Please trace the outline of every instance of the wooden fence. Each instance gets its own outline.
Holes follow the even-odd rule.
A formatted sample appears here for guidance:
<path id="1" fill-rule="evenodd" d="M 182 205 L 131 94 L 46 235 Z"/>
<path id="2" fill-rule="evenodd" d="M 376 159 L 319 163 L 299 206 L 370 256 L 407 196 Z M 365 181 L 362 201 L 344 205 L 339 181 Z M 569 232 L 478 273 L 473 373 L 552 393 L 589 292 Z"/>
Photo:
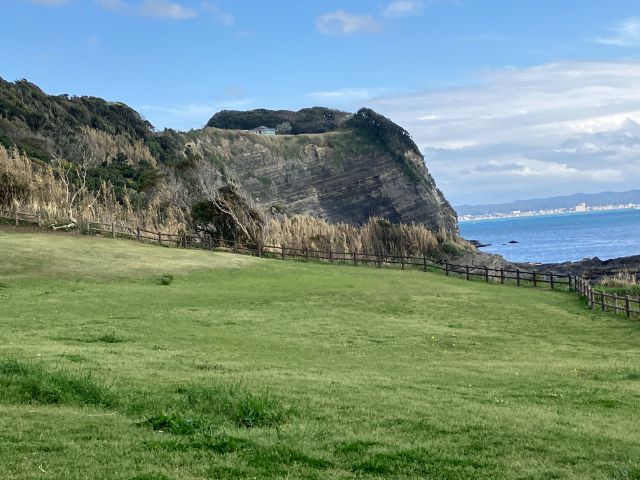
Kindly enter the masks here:
<path id="1" fill-rule="evenodd" d="M 539 272 L 535 270 L 510 269 L 456 264 L 430 258 L 425 255 L 419 256 L 402 255 L 396 256 L 384 253 L 328 251 L 253 243 L 230 241 L 222 238 L 202 237 L 185 234 L 171 234 L 132 227 L 119 223 L 88 222 L 83 229 L 87 234 L 106 234 L 115 238 L 127 238 L 163 246 L 209 250 L 220 250 L 271 258 L 305 261 L 319 261 L 339 264 L 370 265 L 378 268 L 389 267 L 426 271 L 438 271 L 447 276 L 455 276 L 470 281 L 472 280 L 520 286 L 543 287 L 573 292 L 586 299 L 587 306 L 593 310 L 609 311 L 618 314 L 623 314 L 628 317 L 640 315 L 640 299 L 595 290 L 586 278 L 573 275 Z M 18 225 L 24 223 L 42 225 L 41 215 L 0 209 L 0 218 L 5 218 Z"/>

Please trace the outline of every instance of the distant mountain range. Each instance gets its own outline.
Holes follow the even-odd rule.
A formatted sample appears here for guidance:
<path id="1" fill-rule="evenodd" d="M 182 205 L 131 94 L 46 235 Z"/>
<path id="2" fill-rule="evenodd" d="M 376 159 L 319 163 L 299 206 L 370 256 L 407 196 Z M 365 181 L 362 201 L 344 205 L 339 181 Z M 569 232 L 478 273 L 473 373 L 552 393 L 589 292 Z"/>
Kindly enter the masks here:
<path id="1" fill-rule="evenodd" d="M 538 199 L 522 200 L 518 200 L 508 203 L 476 205 L 465 205 L 454 207 L 459 216 L 466 215 L 482 215 L 487 214 L 510 213 L 514 211 L 532 211 L 547 210 L 563 208 L 571 208 L 583 202 L 590 206 L 616 205 L 633 203 L 640 204 L 640 190 L 631 190 L 623 192 L 614 192 L 610 191 L 592 194 L 585 194 L 581 193 L 564 196 L 560 196 Z"/>

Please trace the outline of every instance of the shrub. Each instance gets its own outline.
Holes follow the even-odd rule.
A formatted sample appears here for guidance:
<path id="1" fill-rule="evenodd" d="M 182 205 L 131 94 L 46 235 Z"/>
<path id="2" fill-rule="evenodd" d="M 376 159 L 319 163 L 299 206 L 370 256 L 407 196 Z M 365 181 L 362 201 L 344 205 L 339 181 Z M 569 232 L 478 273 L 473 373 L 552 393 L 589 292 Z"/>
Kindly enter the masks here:
<path id="1" fill-rule="evenodd" d="M 163 274 L 159 279 L 159 283 L 162 285 L 169 285 L 173 282 L 174 278 L 175 277 L 171 274 Z"/>

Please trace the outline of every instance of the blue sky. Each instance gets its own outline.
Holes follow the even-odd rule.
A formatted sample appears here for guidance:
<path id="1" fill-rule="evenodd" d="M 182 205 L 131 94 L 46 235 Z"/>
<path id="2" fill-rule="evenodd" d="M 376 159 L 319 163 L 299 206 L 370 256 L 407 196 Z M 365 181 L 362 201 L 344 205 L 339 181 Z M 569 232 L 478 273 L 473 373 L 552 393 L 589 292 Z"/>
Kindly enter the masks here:
<path id="1" fill-rule="evenodd" d="M 569 193 L 636 188 L 640 180 L 640 7 L 637 1 L 376 0 L 271 1 L 228 0 L 4 0 L 0 76 L 8 80 L 26 78 L 53 94 L 92 95 L 125 102 L 138 110 L 158 128 L 199 128 L 219 109 L 286 108 L 325 105 L 353 111 L 364 105 L 374 108 L 408 129 L 426 156 L 427 166 L 452 204 L 498 201 Z"/>

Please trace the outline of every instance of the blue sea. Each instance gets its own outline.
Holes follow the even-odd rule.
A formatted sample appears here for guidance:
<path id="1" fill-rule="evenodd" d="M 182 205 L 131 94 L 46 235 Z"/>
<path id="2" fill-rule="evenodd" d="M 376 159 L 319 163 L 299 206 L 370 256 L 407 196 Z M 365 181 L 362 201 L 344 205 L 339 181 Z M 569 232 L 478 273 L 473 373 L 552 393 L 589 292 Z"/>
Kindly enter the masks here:
<path id="1" fill-rule="evenodd" d="M 575 261 L 595 257 L 606 259 L 640 254 L 640 210 L 628 210 L 603 211 L 487 220 L 460 222 L 460 232 L 464 238 L 477 240 L 484 244 L 492 244 L 480 250 L 501 255 L 510 261 L 521 262 L 557 263 L 567 261 Z M 512 239 L 520 243 L 509 244 Z"/>

